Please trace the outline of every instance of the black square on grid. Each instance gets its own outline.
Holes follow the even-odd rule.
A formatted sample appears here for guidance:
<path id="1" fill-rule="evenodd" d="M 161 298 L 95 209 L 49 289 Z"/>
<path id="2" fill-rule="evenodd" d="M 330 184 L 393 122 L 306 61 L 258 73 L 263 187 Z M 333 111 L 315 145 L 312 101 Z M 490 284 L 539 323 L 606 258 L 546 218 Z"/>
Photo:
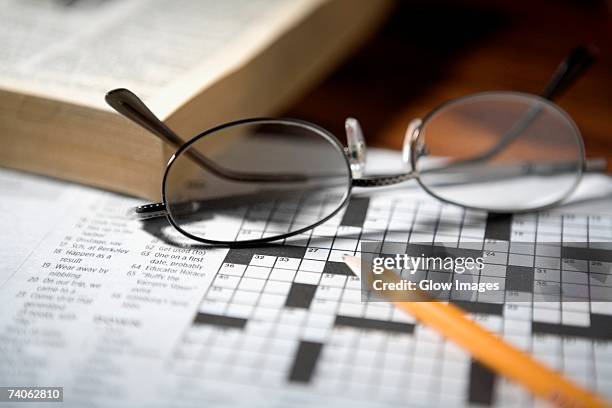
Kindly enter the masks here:
<path id="1" fill-rule="evenodd" d="M 518 266 L 512 265 L 508 265 L 507 270 L 506 276 L 505 287 L 507 291 L 513 291 L 526 292 L 533 293 L 534 277 L 534 268 L 530 267 Z"/>

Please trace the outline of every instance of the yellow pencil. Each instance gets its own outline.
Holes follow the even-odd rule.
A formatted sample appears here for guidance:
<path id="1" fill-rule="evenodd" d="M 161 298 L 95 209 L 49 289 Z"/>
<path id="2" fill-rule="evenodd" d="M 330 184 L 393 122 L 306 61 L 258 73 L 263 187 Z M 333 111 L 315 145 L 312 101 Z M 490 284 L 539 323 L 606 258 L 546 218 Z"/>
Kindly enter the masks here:
<path id="1" fill-rule="evenodd" d="M 400 301 L 398 292 L 376 291 L 400 309 L 410 314 L 424 324 L 434 329 L 467 351 L 477 360 L 491 369 L 511 380 L 523 385 L 535 395 L 562 407 L 608 407 L 612 406 L 600 397 L 538 362 L 532 357 L 507 343 L 496 335 L 486 330 L 470 319 L 458 307 L 433 300 L 421 291 L 414 291 L 415 301 Z M 360 277 L 361 260 L 357 257 L 345 256 L 343 261 Z M 376 277 L 384 282 L 398 282 L 401 278 L 392 271 L 386 270 Z"/>

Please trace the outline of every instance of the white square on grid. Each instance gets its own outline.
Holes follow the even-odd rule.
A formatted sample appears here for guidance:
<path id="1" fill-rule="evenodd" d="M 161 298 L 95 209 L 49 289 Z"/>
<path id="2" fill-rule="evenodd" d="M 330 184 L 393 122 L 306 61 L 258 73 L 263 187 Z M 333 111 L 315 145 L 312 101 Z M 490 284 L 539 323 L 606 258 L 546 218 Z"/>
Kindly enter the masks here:
<path id="1" fill-rule="evenodd" d="M 459 240 L 459 234 L 453 235 L 445 233 L 441 233 L 437 232 L 435 236 L 434 241 L 435 245 L 438 246 L 453 247 L 457 247 Z"/>
<path id="2" fill-rule="evenodd" d="M 300 271 L 296 274 L 294 282 L 308 284 L 317 285 L 322 274 L 311 272 Z"/>
<path id="3" fill-rule="evenodd" d="M 327 260 L 330 251 L 328 249 L 318 248 L 307 248 L 306 253 L 305 251 L 304 259 L 318 260 L 323 261 Z"/>
<path id="4" fill-rule="evenodd" d="M 319 285 L 316 292 L 314 297 L 318 299 L 331 300 L 339 300 L 342 294 L 342 289 L 335 287 L 330 287 Z"/>
<path id="5" fill-rule="evenodd" d="M 581 272 L 579 271 L 563 270 L 561 274 L 561 278 L 563 283 L 567 283 L 580 284 L 584 285 L 588 284 L 587 273 Z"/>
<path id="6" fill-rule="evenodd" d="M 285 304 L 285 296 L 276 294 L 268 293 L 263 293 L 260 298 L 259 305 L 266 307 L 278 308 Z"/>
<path id="7" fill-rule="evenodd" d="M 248 291 L 237 290 L 234 294 L 232 299 L 232 303 L 240 304 L 245 305 L 254 305 L 257 301 L 259 297 L 259 293 Z"/>
<path id="8" fill-rule="evenodd" d="M 406 312 L 404 312 L 397 308 L 394 308 L 392 312 L 392 316 L 391 320 L 396 322 L 409 323 L 414 323 L 417 321 L 416 320 L 413 316 Z"/>
<path id="9" fill-rule="evenodd" d="M 229 304 L 226 310 L 226 315 L 228 316 L 242 318 L 248 318 L 251 314 L 253 310 L 253 306 L 251 305 L 233 304 Z"/>
<path id="10" fill-rule="evenodd" d="M 518 254 L 510 253 L 508 256 L 508 264 L 511 265 L 520 266 L 533 267 L 534 263 L 534 256 L 522 254 Z"/>
<path id="11" fill-rule="evenodd" d="M 301 263 L 299 269 L 300 271 L 315 272 L 322 272 L 325 266 L 325 261 L 313 260 L 308 259 L 304 259 Z"/>
<path id="12" fill-rule="evenodd" d="M 250 230 L 263 231 L 266 225 L 266 221 L 264 220 L 253 220 L 245 219 L 242 225 L 242 229 L 246 230 Z"/>
<path id="13" fill-rule="evenodd" d="M 211 287 L 207 293 L 206 297 L 209 299 L 223 301 L 228 301 L 232 296 L 234 291 L 231 289 L 224 288 L 220 287 Z"/>
<path id="14" fill-rule="evenodd" d="M 591 305 L 591 312 L 599 314 L 612 315 L 612 305 L 608 302 L 604 302 L 598 301 L 596 302 L 592 302 Z M 612 346 L 611 349 L 612 351 Z"/>
<path id="15" fill-rule="evenodd" d="M 242 276 L 246 268 L 246 265 L 239 264 L 225 263 L 220 267 L 219 274 L 223 274 L 235 276 Z"/>
<path id="16" fill-rule="evenodd" d="M 591 242 L 600 242 L 609 243 L 612 238 L 612 228 L 603 229 L 601 228 L 590 228 L 589 231 L 589 238 Z"/>
<path id="17" fill-rule="evenodd" d="M 588 313 L 579 312 L 563 310 L 562 313 L 562 324 L 567 325 L 588 327 L 590 324 L 590 317 Z"/>
<path id="18" fill-rule="evenodd" d="M 273 268 L 268 278 L 270 280 L 279 281 L 292 282 L 297 271 L 293 270 L 283 269 L 279 269 Z"/>
<path id="19" fill-rule="evenodd" d="M 506 265 L 507 261 L 508 253 L 506 252 L 491 251 L 487 251 L 483 256 L 484 262 L 487 264 L 493 264 Z"/>
<path id="20" fill-rule="evenodd" d="M 385 242 L 407 243 L 409 238 L 410 234 L 409 232 L 398 231 L 394 231 L 392 230 L 387 232 L 385 236 Z"/>
<path id="21" fill-rule="evenodd" d="M 365 305 L 360 303 L 340 303 L 338 311 L 338 315 L 347 316 L 357 317 L 361 317 L 364 313 Z"/>
<path id="22" fill-rule="evenodd" d="M 560 269 L 561 265 L 561 262 L 559 258 L 555 258 L 546 256 L 536 256 L 535 258 L 534 267 L 539 268 L 556 269 Z"/>
<path id="23" fill-rule="evenodd" d="M 503 314 L 505 319 L 524 320 L 531 320 L 532 314 L 532 309 L 530 304 L 520 302 L 510 303 L 507 302 L 504 306 Z"/>
<path id="24" fill-rule="evenodd" d="M 533 319 L 535 322 L 556 323 L 561 323 L 561 314 L 560 310 L 552 309 L 547 309 L 535 308 L 533 311 Z"/>
<path id="25" fill-rule="evenodd" d="M 341 250 L 353 251 L 356 250 L 358 241 L 357 239 L 349 238 L 337 238 L 334 240 L 333 247 L 334 249 Z"/>
<path id="26" fill-rule="evenodd" d="M 350 251 L 332 250 L 330 253 L 328 261 L 337 262 L 343 262 L 343 258 L 346 254 L 350 256 L 354 255 L 354 252 Z"/>
<path id="27" fill-rule="evenodd" d="M 361 240 L 366 241 L 380 242 L 384 240 L 385 232 L 380 230 L 368 229 L 364 229 L 362 232 L 361 236 Z"/>
<path id="28" fill-rule="evenodd" d="M 286 324 L 276 323 L 276 331 L 275 335 L 279 337 L 291 339 L 297 339 L 302 329 L 302 327 L 298 325 L 292 324 Z"/>
<path id="29" fill-rule="evenodd" d="M 308 246 L 310 247 L 314 247 L 318 248 L 327 249 L 331 248 L 334 239 L 333 238 L 325 237 L 321 237 L 315 236 L 313 235 L 309 242 Z"/>
<path id="30" fill-rule="evenodd" d="M 306 325 L 311 327 L 328 328 L 332 328 L 335 318 L 334 316 L 329 314 L 313 313 L 309 313 L 307 316 L 307 321 Z"/>
<path id="31" fill-rule="evenodd" d="M 301 338 L 306 341 L 317 342 L 324 342 L 327 338 L 330 329 L 326 328 L 312 327 L 306 327 L 302 333 Z"/>
<path id="32" fill-rule="evenodd" d="M 512 230 L 510 240 L 514 242 L 518 242 L 527 243 L 535 242 L 536 238 L 535 231 Z"/>
<path id="33" fill-rule="evenodd" d="M 241 241 L 245 241 L 249 240 L 260 239 L 262 236 L 262 231 L 254 230 L 247 230 L 241 229 L 243 230 L 240 230 L 237 236 L 236 240 Z"/>
<path id="34" fill-rule="evenodd" d="M 246 332 L 250 339 L 255 338 L 263 338 L 267 341 L 269 337 L 274 330 L 277 322 L 262 320 L 256 320 L 251 318 L 248 323 L 246 327 Z"/>
<path id="35" fill-rule="evenodd" d="M 293 270 L 297 270 L 299 267 L 301 260 L 300 258 L 278 257 L 274 265 L 274 268 L 286 269 Z"/>
<path id="36" fill-rule="evenodd" d="M 271 321 L 275 321 L 277 317 L 281 310 L 276 308 L 264 307 L 260 305 L 256 307 L 252 317 L 252 319 L 257 320 Z"/>
<path id="37" fill-rule="evenodd" d="M 509 241 L 500 240 L 492 239 L 486 239 L 484 242 L 484 249 L 487 251 L 505 252 L 509 252 Z"/>
<path id="38" fill-rule="evenodd" d="M 256 254 L 252 257 L 252 258 L 250 262 L 250 266 L 271 267 L 274 265 L 276 258 L 275 256 L 260 255 Z"/>
<path id="39" fill-rule="evenodd" d="M 216 314 L 222 314 L 226 307 L 226 303 L 224 302 L 212 300 L 204 300 L 199 306 L 199 312 L 205 313 Z"/>
<path id="40" fill-rule="evenodd" d="M 486 263 L 483 268 L 481 272 L 481 274 L 485 276 L 498 277 L 505 277 L 506 275 L 506 265 L 498 264 L 492 264 Z"/>
<path id="41" fill-rule="evenodd" d="M 389 222 L 389 225 L 391 229 L 402 231 L 403 230 L 407 231 L 411 229 L 414 222 L 412 216 L 405 216 L 402 214 L 397 214 L 392 217 Z"/>
<path id="42" fill-rule="evenodd" d="M 326 237 L 333 237 L 336 235 L 337 227 L 328 225 L 329 224 L 324 224 L 314 228 L 312 232 L 313 236 Z"/>
<path id="43" fill-rule="evenodd" d="M 289 292 L 291 285 L 289 282 L 275 281 L 268 281 L 265 286 L 264 292 L 267 293 L 273 293 L 282 295 L 286 295 Z"/>
<path id="44" fill-rule="evenodd" d="M 314 313 L 323 314 L 335 314 L 337 308 L 338 302 L 333 300 L 317 299 L 313 299 L 310 306 L 310 312 Z"/>
<path id="45" fill-rule="evenodd" d="M 265 280 L 261 279 L 247 278 L 243 278 L 240 283 L 238 287 L 239 289 L 243 290 L 247 290 L 260 292 L 266 282 Z"/>
<path id="46" fill-rule="evenodd" d="M 378 218 L 374 220 L 370 219 L 367 219 L 364 221 L 363 228 L 369 230 L 376 230 L 383 231 L 385 230 L 387 226 L 387 222 L 386 218 Z"/>
<path id="47" fill-rule="evenodd" d="M 567 338 L 562 340 L 563 350 L 566 357 L 570 356 L 574 356 L 576 357 L 581 355 L 584 356 L 591 354 L 593 350 L 593 343 L 591 340 L 585 339 L 576 338 L 572 339 Z"/>
<path id="48" fill-rule="evenodd" d="M 265 232 L 266 234 L 271 233 L 272 235 L 276 235 L 285 234 L 289 232 L 291 225 L 292 224 L 277 222 L 270 221 L 270 222 L 266 228 Z"/>
<path id="49" fill-rule="evenodd" d="M 531 330 L 531 321 L 520 320 L 506 319 L 504 321 L 504 333 L 509 334 L 516 334 L 523 335 L 530 334 Z"/>
<path id="50" fill-rule="evenodd" d="M 236 276 L 218 274 L 214 281 L 213 285 L 216 286 L 225 288 L 234 289 L 236 288 L 240 280 L 240 277 Z"/>
<path id="51" fill-rule="evenodd" d="M 378 302 L 369 302 L 366 307 L 365 312 L 365 317 L 368 318 L 378 320 L 387 320 L 391 319 L 393 311 L 391 307 L 387 303 L 382 303 L 378 304 Z"/>
<path id="52" fill-rule="evenodd" d="M 350 226 L 340 225 L 337 230 L 337 236 L 339 236 L 351 238 L 356 238 L 361 233 L 362 229 L 363 228 L 352 226 Z"/>
<path id="53" fill-rule="evenodd" d="M 284 243 L 288 245 L 305 247 L 307 246 L 310 239 L 310 234 L 308 233 L 302 233 L 304 234 L 299 234 L 285 239 Z"/>
<path id="54" fill-rule="evenodd" d="M 462 238 L 471 238 L 481 240 L 484 238 L 484 224 L 483 227 L 467 226 L 464 225 L 461 235 Z"/>
<path id="55" fill-rule="evenodd" d="M 323 274 L 320 281 L 320 285 L 324 286 L 328 286 L 340 288 L 344 288 L 344 287 L 346 283 L 346 276 L 333 274 Z"/>
<path id="56" fill-rule="evenodd" d="M 342 302 L 355 303 L 361 303 L 361 290 L 359 289 L 353 289 L 345 288 L 345 289 L 342 294 Z"/>
<path id="57" fill-rule="evenodd" d="M 382 246 L 382 252 L 386 254 L 404 254 L 406 250 L 407 246 L 407 244 L 406 243 L 394 242 L 385 241 Z"/>
<path id="58" fill-rule="evenodd" d="M 538 235 L 542 234 L 547 235 L 556 236 L 560 236 L 561 234 L 562 229 L 560 224 L 557 225 L 544 223 L 539 223 L 538 226 Z"/>
<path id="59" fill-rule="evenodd" d="M 460 242 L 459 240 L 458 248 L 469 249 L 482 250 L 483 246 L 483 243 L 472 238 L 460 237 Z"/>
<path id="60" fill-rule="evenodd" d="M 410 236 L 409 242 L 412 243 L 432 243 L 433 241 L 434 236 L 432 232 L 413 232 Z"/>
<path id="61" fill-rule="evenodd" d="M 267 279 L 271 271 L 270 267 L 255 266 L 249 265 L 246 269 L 246 270 L 243 277 L 248 278 Z"/>
<path id="62" fill-rule="evenodd" d="M 361 282 L 358 276 L 351 276 L 347 279 L 346 288 L 346 289 L 355 290 L 361 292 Z"/>
<path id="63" fill-rule="evenodd" d="M 303 309 L 291 308 L 287 308 L 289 309 L 285 309 L 281 312 L 279 321 L 281 324 L 290 325 L 302 326 L 305 321 L 307 317 L 307 311 Z"/>

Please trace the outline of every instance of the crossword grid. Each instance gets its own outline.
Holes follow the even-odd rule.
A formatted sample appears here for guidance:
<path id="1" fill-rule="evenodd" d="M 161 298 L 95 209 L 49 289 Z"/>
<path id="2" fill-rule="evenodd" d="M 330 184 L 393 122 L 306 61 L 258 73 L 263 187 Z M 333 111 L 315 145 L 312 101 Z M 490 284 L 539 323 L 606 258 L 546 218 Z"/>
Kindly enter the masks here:
<path id="1" fill-rule="evenodd" d="M 588 302 L 590 292 L 612 293 L 612 251 L 597 248 L 597 243 L 612 241 L 612 217 L 569 215 L 550 213 L 495 217 L 442 204 L 425 196 L 409 201 L 386 191 L 372 196 L 353 196 L 346 211 L 311 231 L 286 240 L 285 244 L 251 249 L 230 249 L 193 322 L 175 351 L 172 368 L 182 375 L 201 378 L 223 378 L 227 382 L 259 384 L 268 388 L 289 384 L 305 384 L 317 392 L 333 394 L 343 392 L 355 399 L 429 404 L 460 405 L 478 403 L 513 406 L 532 402 L 529 395 L 516 386 L 501 380 L 444 339 L 384 302 L 361 303 L 360 282 L 341 261 L 344 254 L 359 255 L 360 242 L 383 242 L 382 253 L 404 253 L 413 243 L 443 243 L 460 249 L 486 251 L 486 265 L 479 275 L 467 277 L 482 282 L 500 282 L 506 293 L 478 294 L 478 299 L 460 300 L 451 293 L 451 297 L 485 327 L 585 385 L 612 397 L 612 311 L 607 302 Z M 266 223 L 250 221 L 248 211 L 237 233 L 243 239 L 284 230 L 274 221 L 276 208 L 271 205 L 254 207 L 259 221 L 265 215 Z M 293 204 L 293 224 L 311 223 L 319 214 L 300 211 L 299 201 Z M 562 297 L 573 302 L 543 301 L 541 295 Z M 593 244 L 580 248 L 562 246 L 559 242 Z M 318 213 L 329 211 L 321 198 Z M 441 272 L 422 270 L 423 277 Z"/>

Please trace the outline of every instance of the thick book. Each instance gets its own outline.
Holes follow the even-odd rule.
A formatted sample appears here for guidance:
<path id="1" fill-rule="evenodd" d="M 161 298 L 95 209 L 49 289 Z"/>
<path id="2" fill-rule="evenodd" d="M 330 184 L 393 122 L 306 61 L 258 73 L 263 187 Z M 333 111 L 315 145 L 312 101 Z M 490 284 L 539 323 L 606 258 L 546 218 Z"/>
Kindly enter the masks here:
<path id="1" fill-rule="evenodd" d="M 39 1 L 7 0 L 0 5 L 0 116 L 0 165 L 86 184 L 152 200 L 159 199 L 161 176 L 173 149 L 116 113 L 104 103 L 104 95 L 110 89 L 124 87 L 136 92 L 160 118 L 186 140 L 215 125 L 240 118 L 275 114 L 319 79 L 373 31 L 389 9 L 390 1 L 348 0 L 253 0 L 207 1 L 121 0 Z"/>

